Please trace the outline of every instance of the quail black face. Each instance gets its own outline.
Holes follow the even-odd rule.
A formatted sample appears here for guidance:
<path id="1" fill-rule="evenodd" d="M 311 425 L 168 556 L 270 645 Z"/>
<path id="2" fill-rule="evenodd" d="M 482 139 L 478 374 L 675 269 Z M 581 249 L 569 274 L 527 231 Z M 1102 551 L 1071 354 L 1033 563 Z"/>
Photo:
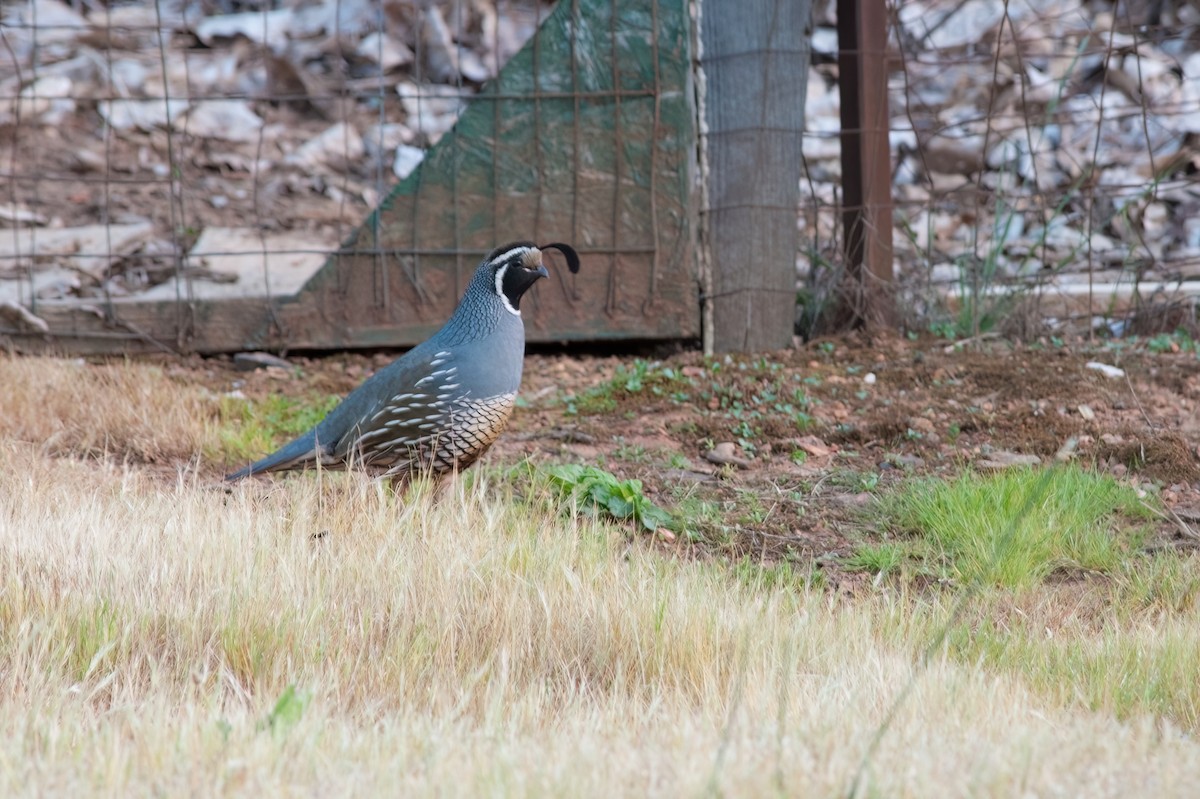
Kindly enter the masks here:
<path id="1" fill-rule="evenodd" d="M 495 289 L 508 309 L 514 313 L 519 313 L 520 299 L 537 280 L 548 276 L 548 272 L 542 262 L 540 250 L 531 243 L 518 242 L 499 249 L 491 259 L 495 273 Z"/>
<path id="2" fill-rule="evenodd" d="M 512 313 L 519 315 L 519 305 L 521 297 L 538 279 L 549 276 L 542 262 L 542 250 L 554 249 L 564 254 L 571 273 L 578 273 L 580 267 L 579 258 L 573 247 L 560 243 L 551 243 L 537 247 L 531 242 L 515 242 L 493 250 L 486 258 L 495 271 L 495 290 Z"/>

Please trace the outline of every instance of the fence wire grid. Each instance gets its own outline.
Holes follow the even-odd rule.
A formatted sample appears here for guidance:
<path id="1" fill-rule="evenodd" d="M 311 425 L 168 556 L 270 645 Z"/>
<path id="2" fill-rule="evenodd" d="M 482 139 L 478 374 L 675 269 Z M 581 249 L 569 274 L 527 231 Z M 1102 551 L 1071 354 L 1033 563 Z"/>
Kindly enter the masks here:
<path id="1" fill-rule="evenodd" d="M 29 332 L 46 310 L 72 303 L 106 322 L 78 333 L 183 350 L 202 324 L 189 310 L 197 300 L 294 294 L 420 163 L 557 6 L 537 0 L 321 0 L 273 3 L 203 0 L 119 4 L 90 0 L 31 0 L 0 6 L 0 332 Z M 949 326 L 960 336 L 997 328 L 1020 333 L 1075 328 L 1121 335 L 1139 326 L 1193 325 L 1200 280 L 1200 50 L 1200 8 L 1193 2 L 1084 2 L 1073 7 L 1048 0 L 900 0 L 879 6 L 890 32 L 887 58 L 894 213 L 893 245 L 899 294 L 910 326 Z M 660 160 L 660 148 L 638 153 L 617 138 L 600 163 L 569 162 L 572 178 L 553 202 L 528 205 L 536 236 L 572 234 L 585 252 L 609 264 L 598 288 L 615 329 L 638 314 L 687 328 L 687 323 L 619 292 L 617 274 L 646 272 L 652 288 L 680 283 L 666 305 L 686 303 L 689 231 L 685 230 L 690 174 Z M 842 276 L 837 22 L 833 2 L 816 2 L 806 105 L 797 274 L 802 300 L 798 326 L 810 333 Z M 476 190 L 493 192 L 490 228 L 451 198 L 452 237 L 391 242 L 379 220 L 360 253 L 371 258 L 372 305 L 385 311 L 371 324 L 383 328 L 395 292 L 450 294 L 495 236 L 500 204 L 495 174 Z M 664 137 L 657 90 L 624 85 L 620 69 L 612 65 L 604 102 L 629 111 L 649 97 L 651 118 L 629 117 L 628 132 L 648 127 L 652 143 Z M 610 216 L 606 225 L 546 221 L 546 214 L 579 196 L 602 197 Z M 536 113 L 564 100 L 577 111 L 600 101 L 576 82 L 552 87 L 533 75 Z M 143 317 L 121 309 L 131 301 L 162 301 L 181 319 L 171 341 L 148 333 Z M 550 128 L 557 144 L 539 140 L 527 154 L 536 161 L 561 145 L 578 157 L 587 131 Z M 275 318 L 277 342 L 337 346 L 348 338 L 304 339 L 295 322 Z M 452 286 L 441 286 L 420 263 L 452 258 Z M 650 2 L 650 21 L 635 24 L 657 44 L 660 6 Z M 649 197 L 620 194 L 632 179 L 649 186 Z M 668 50 L 654 56 L 654 69 L 687 54 Z M 579 290 L 564 285 L 570 313 L 578 314 Z M 649 225 L 622 229 L 623 220 L 644 215 Z M 493 110 L 514 97 L 494 89 Z M 1013 306 L 1014 287 L 1033 303 Z M 466 141 L 451 160 L 471 156 Z M 658 195 L 674 198 L 664 215 Z M 631 34 L 611 29 L 613 43 Z M 457 188 L 471 181 L 455 171 Z"/>
<path id="2" fill-rule="evenodd" d="M 1061 4 L 1047 0 L 903 0 L 887 4 L 888 50 L 860 55 L 887 59 L 895 230 L 876 232 L 893 238 L 897 279 L 909 324 L 964 336 L 990 331 L 1026 335 L 1072 330 L 1113 334 L 1184 327 L 1196 332 L 1195 300 L 1200 294 L 1200 152 L 1196 139 L 1200 125 L 1200 6 L 1191 2 Z M 834 291 L 841 276 L 837 36 L 833 2 L 816 8 L 813 62 L 806 107 L 805 178 L 800 222 L 805 248 L 798 268 L 810 294 L 818 299 Z"/>
<path id="3" fill-rule="evenodd" d="M 577 305 L 582 294 L 603 296 L 607 327 L 661 336 L 675 329 L 694 335 L 682 305 L 686 281 L 662 280 L 690 270 L 688 195 L 691 119 L 680 122 L 688 68 L 686 6 L 657 0 L 422 0 L 316 0 L 272 3 L 176 0 L 121 5 L 85 0 L 30 0 L 4 8 L 0 39 L 0 116 L 6 196 L 0 202 L 0 305 L 10 330 L 45 330 L 44 313 L 57 320 L 56 335 L 140 340 L 161 349 L 238 349 L 249 343 L 283 348 L 412 343 L 449 312 L 482 254 L 510 239 L 569 239 L 594 266 L 583 278 L 559 278 L 560 301 L 534 322 L 536 335 L 581 335 Z M 315 285 L 323 292 L 303 313 L 279 302 Z M 104 319 L 104 328 L 60 312 L 65 302 Z M 646 276 L 623 293 L 619 274 Z M 224 309 L 197 311 L 197 302 L 228 301 Z M 543 25 L 557 28 L 549 37 L 532 37 Z M 329 274 L 313 282 L 332 251 Z M 519 69 L 501 72 L 516 57 Z"/>

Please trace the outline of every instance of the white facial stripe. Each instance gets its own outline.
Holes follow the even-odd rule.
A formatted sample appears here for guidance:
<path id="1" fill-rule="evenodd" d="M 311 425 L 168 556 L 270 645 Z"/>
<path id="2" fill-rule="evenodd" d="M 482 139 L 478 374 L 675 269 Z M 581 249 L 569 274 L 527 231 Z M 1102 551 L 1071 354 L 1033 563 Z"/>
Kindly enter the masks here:
<path id="1" fill-rule="evenodd" d="M 510 264 L 506 263 L 497 270 L 495 278 L 495 290 L 507 310 L 514 315 L 520 316 L 520 311 L 512 306 L 503 289 L 503 281 Z"/>
<path id="2" fill-rule="evenodd" d="M 506 251 L 495 258 L 494 261 L 510 261 L 515 258 L 519 259 L 531 250 L 531 248 L 522 246 Z"/>

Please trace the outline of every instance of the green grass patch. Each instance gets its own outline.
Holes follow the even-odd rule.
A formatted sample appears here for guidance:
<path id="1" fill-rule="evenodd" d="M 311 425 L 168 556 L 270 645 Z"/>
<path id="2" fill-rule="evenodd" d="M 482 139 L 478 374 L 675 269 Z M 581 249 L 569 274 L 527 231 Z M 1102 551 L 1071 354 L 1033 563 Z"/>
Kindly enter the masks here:
<path id="1" fill-rule="evenodd" d="M 962 583 L 1018 588 L 1037 584 L 1059 569 L 1115 573 L 1133 547 L 1140 543 L 1139 523 L 1149 518 L 1149 511 L 1142 506 L 1134 490 L 1108 477 L 1073 466 L 1049 470 L 1013 470 L 985 478 L 969 472 L 952 481 L 925 480 L 910 484 L 887 502 L 888 509 L 900 527 L 914 536 L 914 552 L 949 578 Z"/>
<path id="2" fill-rule="evenodd" d="M 850 571 L 862 571 L 874 574 L 886 574 L 897 570 L 902 566 L 908 555 L 908 549 L 904 544 L 896 542 L 861 543 L 852 555 L 842 561 L 843 566 Z"/>
<path id="3" fill-rule="evenodd" d="M 643 396 L 657 398 L 667 397 L 676 400 L 681 399 L 680 390 L 690 385 L 675 368 L 639 359 L 627 366 L 623 364 L 618 366 L 612 378 L 601 384 L 566 398 L 566 409 L 568 414 L 603 414 L 615 411 L 621 401 Z"/>
<path id="4" fill-rule="evenodd" d="M 279 395 L 271 395 L 261 400 L 246 400 L 229 397 L 222 397 L 219 412 L 219 434 L 221 454 L 228 460 L 239 461 L 259 458 L 307 431 L 317 424 L 337 405 L 341 398 L 335 395 L 297 399 Z"/>

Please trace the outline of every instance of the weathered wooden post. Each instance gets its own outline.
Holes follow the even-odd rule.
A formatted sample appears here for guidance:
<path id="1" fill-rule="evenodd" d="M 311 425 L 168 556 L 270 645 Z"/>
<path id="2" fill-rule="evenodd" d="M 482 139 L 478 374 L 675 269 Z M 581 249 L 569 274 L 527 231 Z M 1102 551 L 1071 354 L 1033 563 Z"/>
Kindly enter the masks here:
<path id="1" fill-rule="evenodd" d="M 783 348 L 792 345 L 796 300 L 797 216 L 801 170 L 801 147 L 810 48 L 811 0 L 702 0 L 699 5 L 700 25 L 701 169 L 704 188 L 700 206 L 705 295 L 705 351 L 751 351 Z"/>
<path id="2" fill-rule="evenodd" d="M 885 0 L 837 0 L 843 193 L 843 238 L 846 272 L 838 318 L 856 326 L 895 326 L 895 302 L 893 290 L 892 198 L 887 77 L 887 12 Z"/>

